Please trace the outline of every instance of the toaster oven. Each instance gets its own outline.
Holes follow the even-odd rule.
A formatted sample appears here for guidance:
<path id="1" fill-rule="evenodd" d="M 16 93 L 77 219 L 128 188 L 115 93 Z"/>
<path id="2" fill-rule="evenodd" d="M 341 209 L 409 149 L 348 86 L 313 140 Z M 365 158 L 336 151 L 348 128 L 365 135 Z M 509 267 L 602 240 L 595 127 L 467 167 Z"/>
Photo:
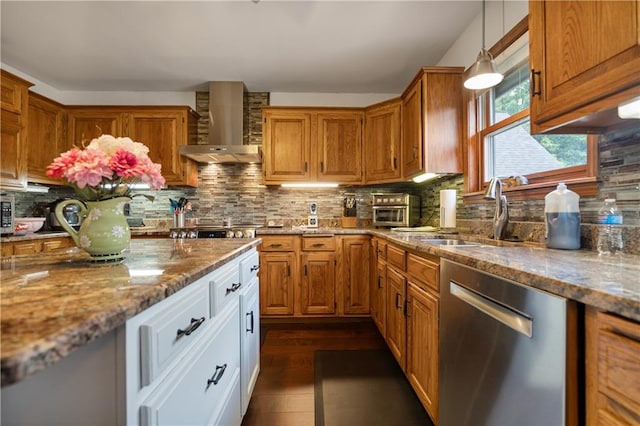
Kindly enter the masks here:
<path id="1" fill-rule="evenodd" d="M 417 226 L 420 221 L 420 197 L 414 195 L 402 193 L 374 193 L 372 202 L 373 208 L 373 225 L 377 227 L 408 227 Z"/>

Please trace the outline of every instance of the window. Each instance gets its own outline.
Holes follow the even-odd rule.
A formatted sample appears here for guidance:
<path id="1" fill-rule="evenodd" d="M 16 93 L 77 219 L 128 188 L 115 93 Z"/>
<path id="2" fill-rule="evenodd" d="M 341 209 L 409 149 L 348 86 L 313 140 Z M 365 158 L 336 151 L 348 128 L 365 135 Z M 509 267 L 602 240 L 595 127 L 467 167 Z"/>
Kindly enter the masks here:
<path id="1" fill-rule="evenodd" d="M 560 181 L 582 185 L 589 182 L 579 193 L 586 195 L 595 191 L 596 140 L 594 136 L 580 135 L 531 135 L 529 117 L 529 75 L 527 22 L 525 18 L 491 50 L 502 50 L 494 53 L 498 67 L 505 77 L 499 85 L 486 91 L 476 99 L 474 107 L 469 109 L 478 128 L 477 134 L 470 138 L 470 144 L 476 144 L 469 149 L 470 174 L 477 172 L 476 177 L 470 176 L 468 187 L 470 193 L 481 191 L 491 177 L 526 176 L 530 185 L 511 189 L 521 198 L 538 197 L 540 192 L 548 193 L 548 188 Z"/>

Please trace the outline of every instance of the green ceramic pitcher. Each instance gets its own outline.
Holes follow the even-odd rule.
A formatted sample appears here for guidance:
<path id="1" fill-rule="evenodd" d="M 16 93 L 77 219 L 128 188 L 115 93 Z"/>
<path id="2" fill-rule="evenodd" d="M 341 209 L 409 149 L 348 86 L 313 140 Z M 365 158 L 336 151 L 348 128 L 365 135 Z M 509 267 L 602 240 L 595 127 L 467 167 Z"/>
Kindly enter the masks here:
<path id="1" fill-rule="evenodd" d="M 129 226 L 124 213 L 124 205 L 131 200 L 127 197 L 118 197 L 101 201 L 89 201 L 85 203 L 72 199 L 60 202 L 55 209 L 55 215 L 61 225 L 70 235 L 77 246 L 90 254 L 91 261 L 98 262 L 109 262 L 124 259 L 123 251 L 129 246 L 131 235 Z M 71 227 L 65 219 L 63 212 L 64 207 L 73 203 L 80 207 L 79 215 L 84 219 L 78 231 Z"/>

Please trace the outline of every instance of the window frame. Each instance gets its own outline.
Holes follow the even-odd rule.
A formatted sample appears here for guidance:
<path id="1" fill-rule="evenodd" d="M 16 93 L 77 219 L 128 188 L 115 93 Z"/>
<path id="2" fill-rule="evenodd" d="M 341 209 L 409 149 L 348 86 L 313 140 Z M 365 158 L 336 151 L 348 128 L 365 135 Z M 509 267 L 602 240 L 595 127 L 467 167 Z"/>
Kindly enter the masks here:
<path id="1" fill-rule="evenodd" d="M 491 101 L 490 96 L 481 96 L 491 89 L 481 92 L 476 92 L 465 89 L 464 100 L 467 112 L 467 143 L 465 147 L 465 192 L 463 196 L 465 202 L 484 202 L 483 195 L 488 183 L 484 179 L 484 140 L 486 136 L 510 125 L 531 115 L 529 107 L 495 124 L 490 124 L 490 113 Z M 598 156 L 597 147 L 598 135 L 587 135 L 587 155 L 586 164 L 526 175 L 530 183 L 526 185 L 514 187 L 504 187 L 503 190 L 510 200 L 537 200 L 541 199 L 560 182 L 564 182 L 575 192 L 582 196 L 597 195 L 597 162 Z M 495 58 L 528 31 L 528 16 L 522 20 L 489 50 Z M 470 70 L 466 70 L 465 77 Z"/>

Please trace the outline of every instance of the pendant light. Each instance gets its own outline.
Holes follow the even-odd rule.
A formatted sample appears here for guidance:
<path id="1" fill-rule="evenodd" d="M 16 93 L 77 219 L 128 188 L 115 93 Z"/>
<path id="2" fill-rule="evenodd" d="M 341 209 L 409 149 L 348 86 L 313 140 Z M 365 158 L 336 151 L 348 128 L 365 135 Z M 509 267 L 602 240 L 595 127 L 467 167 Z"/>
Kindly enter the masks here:
<path id="1" fill-rule="evenodd" d="M 464 87 L 468 89 L 479 90 L 487 89 L 498 84 L 503 80 L 504 76 L 498 72 L 491 53 L 486 50 L 485 45 L 485 0 L 482 0 L 482 48 L 479 53 L 475 62 L 470 69 L 469 76 L 464 83 Z"/>

